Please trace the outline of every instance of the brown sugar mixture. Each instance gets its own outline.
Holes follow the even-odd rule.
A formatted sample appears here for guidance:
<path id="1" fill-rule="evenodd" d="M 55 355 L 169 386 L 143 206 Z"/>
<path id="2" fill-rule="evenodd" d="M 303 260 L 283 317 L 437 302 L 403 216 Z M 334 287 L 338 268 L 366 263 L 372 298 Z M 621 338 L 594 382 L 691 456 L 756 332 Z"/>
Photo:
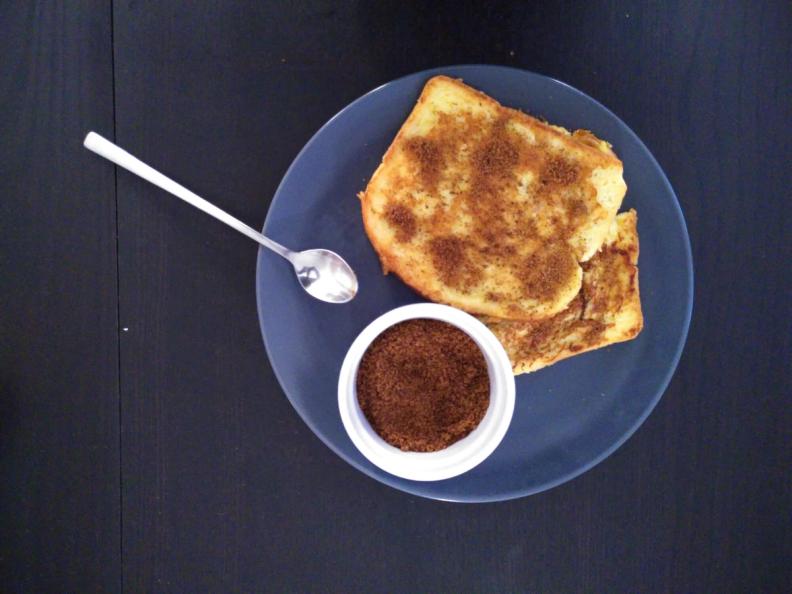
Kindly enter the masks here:
<path id="1" fill-rule="evenodd" d="M 489 404 L 490 384 L 486 361 L 478 346 L 464 331 L 444 322 L 427 319 L 416 319 L 402 322 L 388 329 L 376 338 L 363 356 L 357 375 L 357 396 L 361 409 L 374 430 L 388 443 L 405 451 L 430 452 L 444 449 L 469 434 L 483 419 Z"/>

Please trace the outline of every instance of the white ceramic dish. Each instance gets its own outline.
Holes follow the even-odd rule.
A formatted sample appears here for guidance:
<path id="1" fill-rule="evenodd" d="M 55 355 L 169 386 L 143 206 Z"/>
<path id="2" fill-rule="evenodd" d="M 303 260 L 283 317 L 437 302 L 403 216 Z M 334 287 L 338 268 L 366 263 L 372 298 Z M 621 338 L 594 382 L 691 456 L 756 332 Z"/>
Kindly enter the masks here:
<path id="1" fill-rule="evenodd" d="M 515 399 L 515 382 L 508 356 L 500 343 L 486 326 L 470 315 L 456 308 L 432 303 L 419 303 L 396 308 L 382 315 L 366 327 L 351 345 L 342 365 L 338 386 L 338 402 L 342 422 L 352 442 L 369 461 L 389 473 L 404 478 L 419 481 L 434 481 L 454 477 L 470 470 L 487 458 L 496 448 L 506 433 L 513 415 Z M 449 323 L 464 331 L 477 343 L 487 362 L 490 381 L 490 401 L 488 409 L 480 424 L 467 436 L 441 451 L 427 453 L 405 452 L 388 444 L 372 429 L 359 406 L 356 391 L 356 377 L 361 358 L 374 339 L 386 329 L 400 322 L 418 318 L 436 319 Z"/>

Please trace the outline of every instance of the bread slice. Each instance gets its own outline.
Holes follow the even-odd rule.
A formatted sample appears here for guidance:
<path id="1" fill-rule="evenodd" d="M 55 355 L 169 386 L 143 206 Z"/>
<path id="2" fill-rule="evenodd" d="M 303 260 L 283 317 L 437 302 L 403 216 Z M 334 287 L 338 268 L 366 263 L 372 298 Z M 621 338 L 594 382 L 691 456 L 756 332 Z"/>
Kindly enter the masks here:
<path id="1" fill-rule="evenodd" d="M 617 216 L 602 249 L 584 264 L 582 291 L 565 310 L 548 320 L 533 322 L 506 320 L 485 317 L 481 318 L 502 343 L 510 357 L 515 374 L 534 371 L 574 355 L 633 338 L 642 330 L 643 322 L 639 292 L 637 263 L 639 251 L 636 211 L 630 210 Z"/>
<path id="2" fill-rule="evenodd" d="M 425 297 L 475 313 L 514 319 L 544 319 L 564 310 L 580 291 L 582 276 L 581 264 L 599 250 L 626 192 L 621 163 L 607 144 L 586 131 L 569 132 L 508 108 L 457 80 L 438 75 L 427 82 L 418 101 L 361 196 L 364 226 L 386 272 L 392 271 Z"/>

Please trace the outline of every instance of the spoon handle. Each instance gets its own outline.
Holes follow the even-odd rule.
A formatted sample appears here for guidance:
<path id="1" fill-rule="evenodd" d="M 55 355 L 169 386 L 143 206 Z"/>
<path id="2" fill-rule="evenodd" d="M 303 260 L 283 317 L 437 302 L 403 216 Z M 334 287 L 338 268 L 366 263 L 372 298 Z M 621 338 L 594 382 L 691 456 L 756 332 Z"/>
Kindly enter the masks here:
<path id="1" fill-rule="evenodd" d="M 123 149 L 91 130 L 87 135 L 84 141 L 84 146 L 88 149 L 181 199 L 231 227 L 285 258 L 291 260 L 293 252 L 275 241 L 271 240 L 236 218 L 207 201 L 138 159 Z"/>

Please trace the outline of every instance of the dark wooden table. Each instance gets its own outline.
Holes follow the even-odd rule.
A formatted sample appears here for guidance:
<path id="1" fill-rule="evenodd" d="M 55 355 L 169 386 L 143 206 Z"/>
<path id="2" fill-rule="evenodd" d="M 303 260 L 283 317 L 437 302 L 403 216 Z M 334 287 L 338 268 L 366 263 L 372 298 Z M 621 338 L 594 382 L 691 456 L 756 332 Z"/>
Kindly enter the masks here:
<path id="1" fill-rule="evenodd" d="M 645 592 L 780 592 L 792 589 L 792 401 L 792 224 L 792 9 L 788 2 L 585 2 L 521 4 L 183 2 L 11 1 L 0 3 L 0 284 L 0 592 L 436 591 Z M 210 219 L 80 148 L 87 129 L 105 134 L 253 225 L 261 225 L 277 183 L 300 148 L 321 124 L 358 95 L 395 77 L 441 64 L 503 63 L 551 75 L 586 91 L 616 112 L 642 137 L 668 173 L 688 220 L 696 268 L 696 302 L 689 340 L 676 376 L 660 404 L 641 430 L 607 461 L 570 483 L 536 496 L 500 504 L 453 505 L 407 496 L 367 478 L 336 457 L 301 423 L 273 377 L 260 337 L 254 299 L 255 245 Z"/>

